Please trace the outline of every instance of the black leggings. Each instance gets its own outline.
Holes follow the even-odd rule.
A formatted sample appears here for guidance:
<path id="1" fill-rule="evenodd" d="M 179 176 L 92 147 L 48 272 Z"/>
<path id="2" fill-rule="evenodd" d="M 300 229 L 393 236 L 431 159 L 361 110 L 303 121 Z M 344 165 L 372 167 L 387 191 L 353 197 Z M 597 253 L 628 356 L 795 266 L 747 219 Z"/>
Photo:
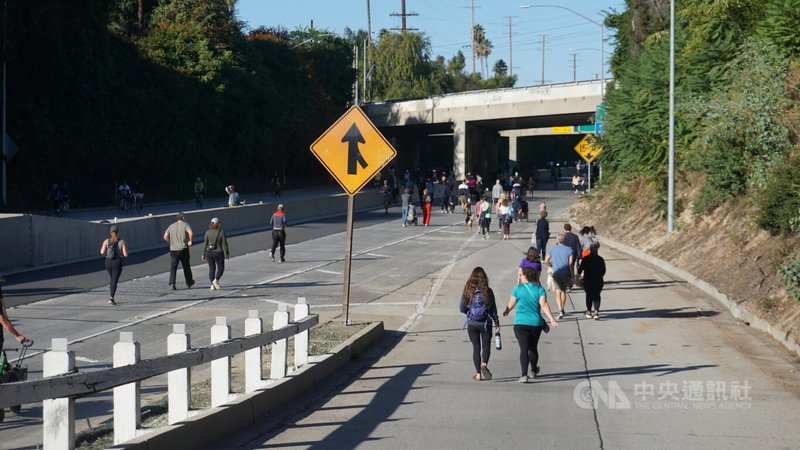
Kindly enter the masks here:
<path id="1" fill-rule="evenodd" d="M 117 288 L 118 282 L 120 278 L 122 270 L 122 258 L 116 258 L 112 259 L 106 258 L 105 261 L 105 267 L 110 277 L 110 297 L 114 298 Z"/>
<path id="2" fill-rule="evenodd" d="M 599 311 L 600 307 L 601 299 L 601 292 L 603 288 L 603 282 L 589 281 L 584 279 L 584 286 L 587 311 Z"/>
<path id="3" fill-rule="evenodd" d="M 209 280 L 211 281 L 215 280 L 220 281 L 225 269 L 225 261 L 224 252 L 210 251 L 206 253 L 206 259 L 208 264 L 209 270 Z"/>
<path id="4" fill-rule="evenodd" d="M 475 367 L 476 373 L 480 373 L 481 363 L 488 363 L 491 352 L 491 330 L 488 326 L 480 325 L 468 325 L 467 331 L 473 348 L 473 362 Z"/>
<path id="5" fill-rule="evenodd" d="M 273 243 L 271 249 L 271 256 L 274 257 L 276 249 L 280 246 L 280 258 L 282 261 L 285 257 L 285 246 L 286 232 L 283 230 L 272 230 L 272 237 Z"/>
<path id="6" fill-rule="evenodd" d="M 538 352 L 538 342 L 542 332 L 542 326 L 514 325 L 514 333 L 520 348 L 520 363 L 522 376 L 528 375 L 528 366 L 530 365 L 531 371 L 535 373 L 539 357 Z"/>

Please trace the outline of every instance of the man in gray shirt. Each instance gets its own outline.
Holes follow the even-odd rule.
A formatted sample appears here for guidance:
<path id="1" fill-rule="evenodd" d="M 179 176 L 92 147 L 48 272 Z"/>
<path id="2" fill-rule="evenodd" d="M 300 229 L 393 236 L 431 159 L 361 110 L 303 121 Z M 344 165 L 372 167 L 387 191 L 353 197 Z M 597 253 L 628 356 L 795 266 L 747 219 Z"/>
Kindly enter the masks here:
<path id="1" fill-rule="evenodd" d="M 179 212 L 176 217 L 176 221 L 169 226 L 165 232 L 163 237 L 164 241 L 169 242 L 171 260 L 169 284 L 174 291 L 176 288 L 176 277 L 178 262 L 182 267 L 187 287 L 190 288 L 195 282 L 193 278 L 191 269 L 189 248 L 192 244 L 193 232 L 191 227 L 185 220 L 185 215 Z"/>

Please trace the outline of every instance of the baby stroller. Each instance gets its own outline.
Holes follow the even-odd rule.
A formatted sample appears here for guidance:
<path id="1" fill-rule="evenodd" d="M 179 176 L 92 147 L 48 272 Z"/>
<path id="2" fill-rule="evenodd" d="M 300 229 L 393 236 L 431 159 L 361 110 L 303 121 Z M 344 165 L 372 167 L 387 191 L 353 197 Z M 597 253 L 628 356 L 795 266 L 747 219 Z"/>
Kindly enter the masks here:
<path id="1" fill-rule="evenodd" d="M 23 342 L 20 355 L 16 363 L 9 363 L 5 349 L 0 354 L 0 384 L 23 381 L 27 380 L 28 370 L 27 365 L 21 364 L 25 357 L 28 348 L 33 345 L 33 341 L 28 339 Z M 21 409 L 21 405 L 14 405 L 9 408 L 13 413 L 18 414 Z M 4 409 L 0 409 L 0 424 L 5 420 L 5 413 Z"/>
<path id="2" fill-rule="evenodd" d="M 517 216 L 519 220 L 522 220 L 523 218 L 527 221 L 529 221 L 529 208 L 528 203 L 525 199 L 520 199 L 518 202 Z"/>

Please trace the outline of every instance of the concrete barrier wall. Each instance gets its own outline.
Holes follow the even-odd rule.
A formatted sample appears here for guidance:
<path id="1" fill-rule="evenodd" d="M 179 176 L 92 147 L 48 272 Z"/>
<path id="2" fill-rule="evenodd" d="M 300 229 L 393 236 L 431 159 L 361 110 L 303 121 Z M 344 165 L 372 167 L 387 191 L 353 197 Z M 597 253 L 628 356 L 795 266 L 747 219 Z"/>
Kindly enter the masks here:
<path id="1" fill-rule="evenodd" d="M 0 260 L 0 270 L 7 272 L 28 267 L 44 266 L 98 258 L 101 244 L 108 235 L 109 224 L 85 222 L 62 218 L 32 215 L 2 215 L 0 219 L 0 242 L 7 256 Z M 201 240 L 212 217 L 220 219 L 227 234 L 239 234 L 269 229 L 269 219 L 276 208 L 277 201 L 229 208 L 217 208 L 186 212 L 186 220 L 193 228 L 196 240 Z M 131 252 L 167 246 L 162 238 L 165 230 L 175 219 L 175 214 L 165 214 L 122 221 L 118 223 L 121 237 L 126 241 Z M 331 196 L 283 202 L 290 227 L 294 224 L 325 217 L 346 215 L 347 195 L 340 194 Z M 382 205 L 382 195 L 370 189 L 357 195 L 355 199 L 355 210 L 373 209 Z"/>

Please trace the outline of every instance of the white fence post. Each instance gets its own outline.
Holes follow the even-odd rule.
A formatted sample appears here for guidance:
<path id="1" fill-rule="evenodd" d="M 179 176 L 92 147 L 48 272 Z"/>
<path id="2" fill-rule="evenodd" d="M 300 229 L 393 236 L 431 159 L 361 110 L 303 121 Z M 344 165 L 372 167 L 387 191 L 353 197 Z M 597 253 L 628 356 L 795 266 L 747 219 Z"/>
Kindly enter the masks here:
<path id="1" fill-rule="evenodd" d="M 270 379 L 279 379 L 286 376 L 286 368 L 288 348 L 287 339 L 282 339 L 272 344 L 271 361 L 271 370 Z M 278 309 L 274 314 L 273 331 L 287 326 L 289 322 L 289 312 L 286 304 L 280 303 Z"/>
<path id="2" fill-rule="evenodd" d="M 57 450 L 62 449 L 71 450 L 75 449 L 75 400 L 71 398 L 59 398 L 43 400 L 43 447 L 48 450 Z M 75 358 L 73 352 L 67 350 L 67 339 L 61 338 L 52 339 L 52 349 L 43 355 L 43 377 L 51 377 L 73 372 L 75 368 Z"/>
<path id="3" fill-rule="evenodd" d="M 211 361 L 211 408 L 225 404 L 229 402 L 230 386 L 230 357 L 224 357 Z M 227 322 L 226 317 L 216 317 L 216 325 L 212 326 L 210 332 L 210 344 L 220 343 L 229 340 L 231 332 Z"/>
<path id="4" fill-rule="evenodd" d="M 189 367 L 181 369 L 175 370 L 168 372 L 168 422 L 170 425 L 179 422 L 188 418 L 188 413 L 190 405 L 190 398 L 191 372 Z M 184 324 L 173 324 L 173 332 L 168 337 L 167 348 L 167 354 L 170 355 L 180 353 L 189 350 L 190 346 L 190 335 L 186 333 Z"/>
<path id="5" fill-rule="evenodd" d="M 140 382 L 134 382 L 113 388 L 113 406 L 114 444 L 116 445 L 135 438 L 137 429 L 141 423 L 140 392 Z M 113 347 L 113 368 L 137 364 L 140 359 L 140 348 L 139 343 L 134 341 L 132 332 L 120 332 L 120 340 Z"/>
<path id="6" fill-rule="evenodd" d="M 245 351 L 245 392 L 252 392 L 263 386 L 262 375 L 262 347 L 258 347 Z M 249 310 L 249 316 L 245 321 L 245 336 L 257 335 L 263 333 L 263 325 L 262 320 L 259 316 L 259 310 Z"/>
<path id="7" fill-rule="evenodd" d="M 309 347 L 309 331 L 305 330 L 294 336 L 295 364 L 295 370 L 308 363 Z M 310 310 L 305 297 L 298 297 L 298 301 L 294 308 L 295 310 L 295 314 L 294 318 L 295 322 L 302 320 L 310 314 Z"/>

